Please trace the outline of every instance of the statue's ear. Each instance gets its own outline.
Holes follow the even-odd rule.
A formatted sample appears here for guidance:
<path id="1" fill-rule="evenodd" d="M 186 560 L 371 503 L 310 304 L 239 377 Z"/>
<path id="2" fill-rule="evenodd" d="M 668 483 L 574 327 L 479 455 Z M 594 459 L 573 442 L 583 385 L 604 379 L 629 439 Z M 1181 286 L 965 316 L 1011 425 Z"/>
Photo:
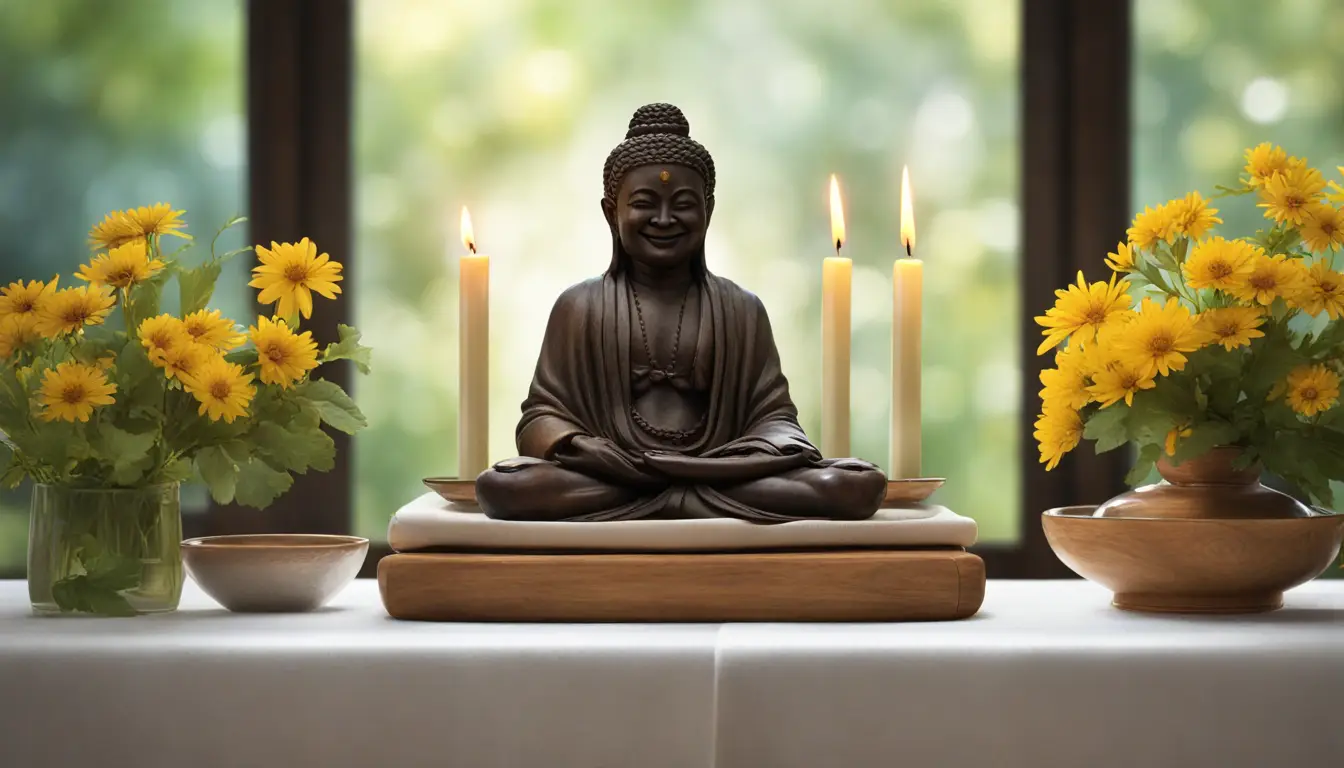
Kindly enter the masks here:
<path id="1" fill-rule="evenodd" d="M 616 207 L 614 202 L 608 198 L 604 197 L 601 201 L 601 205 L 604 216 L 609 225 L 610 230 L 614 235 L 617 231 L 616 216 Z"/>

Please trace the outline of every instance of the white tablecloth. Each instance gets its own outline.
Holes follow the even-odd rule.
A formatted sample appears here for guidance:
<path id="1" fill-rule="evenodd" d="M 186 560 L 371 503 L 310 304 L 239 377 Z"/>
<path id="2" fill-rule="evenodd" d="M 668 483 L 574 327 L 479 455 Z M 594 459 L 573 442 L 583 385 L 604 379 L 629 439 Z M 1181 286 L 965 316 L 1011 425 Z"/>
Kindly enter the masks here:
<path id="1" fill-rule="evenodd" d="M 23 582 L 0 582 L 0 766 L 392 766 L 684 768 L 863 768 L 867 766 L 1124 766 L 1339 766 L 1344 754 L 1344 582 L 1315 582 L 1289 594 L 1286 610 L 1253 617 L 1167 618 L 1124 613 L 1108 607 L 1106 592 L 1081 582 L 991 582 L 979 617 L 956 623 L 868 625 L 510 625 L 402 623 L 384 616 L 372 581 L 355 583 L 327 610 L 308 615 L 250 616 L 227 614 L 190 586 L 178 613 L 132 620 L 30 617 Z"/>

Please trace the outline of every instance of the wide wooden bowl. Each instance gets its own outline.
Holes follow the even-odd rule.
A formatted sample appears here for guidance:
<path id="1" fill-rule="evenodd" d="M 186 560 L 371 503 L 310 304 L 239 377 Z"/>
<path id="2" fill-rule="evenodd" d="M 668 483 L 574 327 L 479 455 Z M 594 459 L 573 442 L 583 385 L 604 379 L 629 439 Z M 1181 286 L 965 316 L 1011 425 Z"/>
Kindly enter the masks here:
<path id="1" fill-rule="evenodd" d="M 354 536 L 313 534 L 256 534 L 213 536 L 185 540 L 181 545 L 183 561 L 187 571 L 204 591 L 227 609 L 236 612 L 304 612 L 320 608 L 356 577 L 369 547 L 368 539 Z"/>
<path id="2" fill-rule="evenodd" d="M 946 482 L 945 478 L 912 478 L 908 479 L 888 479 L 883 506 L 896 506 L 920 503 L 927 500 L 932 494 Z"/>
<path id="3" fill-rule="evenodd" d="M 477 502 L 474 479 L 461 479 L 454 477 L 432 477 L 421 480 L 425 485 L 440 495 L 445 500 L 459 504 L 476 505 Z"/>
<path id="4" fill-rule="evenodd" d="M 1128 610 L 1193 613 L 1241 613 L 1273 610 L 1283 605 L 1283 592 L 1317 577 L 1337 559 L 1344 536 L 1344 515 L 1321 515 L 1296 519 L 1176 519 L 1092 517 L 1095 505 L 1052 509 L 1042 514 L 1045 537 L 1060 560 L 1079 575 L 1114 591 L 1113 606 Z"/>

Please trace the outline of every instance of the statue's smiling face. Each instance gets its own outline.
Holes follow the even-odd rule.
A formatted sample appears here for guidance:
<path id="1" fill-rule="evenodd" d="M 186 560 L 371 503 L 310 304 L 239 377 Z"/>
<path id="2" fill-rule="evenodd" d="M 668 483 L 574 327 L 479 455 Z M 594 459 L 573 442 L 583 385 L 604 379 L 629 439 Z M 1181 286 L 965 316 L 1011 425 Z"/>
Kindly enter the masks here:
<path id="1" fill-rule="evenodd" d="M 614 212 L 608 201 L 603 201 L 608 220 L 615 228 L 625 251 L 635 260 L 652 267 L 665 268 L 688 262 L 703 246 L 709 218 L 705 197 L 704 180 L 692 169 L 679 165 L 649 165 L 631 169 L 623 178 Z"/>

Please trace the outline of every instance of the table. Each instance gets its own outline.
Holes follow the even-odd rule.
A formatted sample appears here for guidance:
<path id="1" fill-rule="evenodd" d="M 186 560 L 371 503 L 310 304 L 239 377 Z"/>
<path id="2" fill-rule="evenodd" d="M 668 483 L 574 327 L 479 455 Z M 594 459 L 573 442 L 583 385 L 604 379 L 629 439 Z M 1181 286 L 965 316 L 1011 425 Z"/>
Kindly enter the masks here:
<path id="1" fill-rule="evenodd" d="M 990 582 L 984 608 L 975 619 L 955 623 L 866 625 L 508 625 L 403 623 L 385 617 L 373 583 L 361 580 L 320 613 L 281 616 L 229 615 L 188 584 L 182 611 L 132 620 L 30 617 L 23 582 L 0 582 L 0 765 L 15 768 L 47 766 L 517 766 L 643 768 L 862 768 L 868 766 L 1258 766 L 1338 765 L 1344 754 L 1344 582 L 1314 582 L 1290 593 L 1284 611 L 1251 617 L 1181 618 L 1129 614 L 1108 608 L 1106 592 L 1083 582 Z"/>

